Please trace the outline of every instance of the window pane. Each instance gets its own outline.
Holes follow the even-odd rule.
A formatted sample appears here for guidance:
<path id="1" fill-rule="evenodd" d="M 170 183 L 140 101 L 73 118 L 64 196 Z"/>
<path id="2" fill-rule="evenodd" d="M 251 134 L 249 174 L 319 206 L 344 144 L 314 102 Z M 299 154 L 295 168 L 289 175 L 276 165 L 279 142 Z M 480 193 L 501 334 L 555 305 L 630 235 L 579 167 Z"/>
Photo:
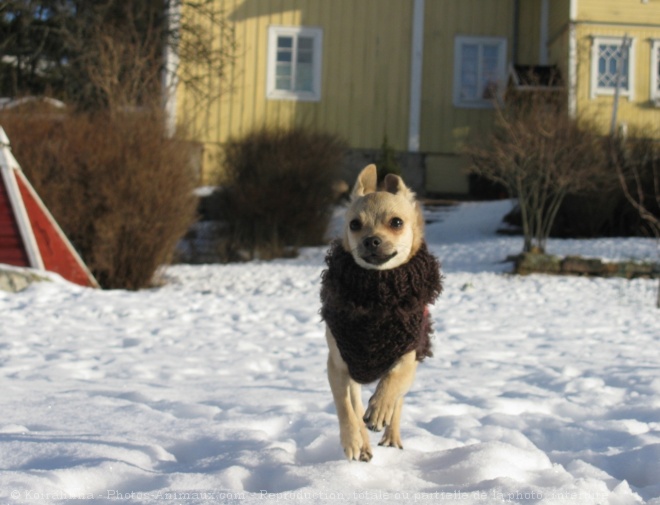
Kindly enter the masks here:
<path id="1" fill-rule="evenodd" d="M 275 88 L 278 90 L 283 90 L 287 91 L 291 90 L 291 81 L 290 77 L 277 77 L 276 79 L 276 83 Z"/>
<path id="2" fill-rule="evenodd" d="M 276 67 L 276 83 L 275 87 L 279 90 L 290 90 L 291 88 L 292 65 L 288 63 L 278 63 Z"/>
<path id="3" fill-rule="evenodd" d="M 614 57 L 608 60 L 607 61 L 607 66 L 606 73 L 610 74 L 611 76 L 615 76 L 617 73 L 619 59 L 618 57 Z"/>
<path id="4" fill-rule="evenodd" d="M 313 69 L 312 65 L 304 64 L 299 64 L 296 69 L 296 76 L 295 91 L 313 92 Z"/>
<path id="5" fill-rule="evenodd" d="M 292 49 L 293 47 L 293 38 L 288 36 L 279 36 L 277 42 L 278 49 L 279 48 L 287 48 Z"/>
<path id="6" fill-rule="evenodd" d="M 460 94 L 462 99 L 469 100 L 474 100 L 478 94 L 478 46 L 475 44 L 464 44 L 461 49 L 461 72 L 460 79 L 461 87 Z"/>
<path id="7" fill-rule="evenodd" d="M 623 68 L 622 67 L 621 80 L 621 85 L 624 89 L 628 89 L 629 64 L 627 58 L 624 58 L 622 62 Z"/>
<path id="8" fill-rule="evenodd" d="M 628 89 L 628 77 L 629 71 L 628 50 L 624 51 L 620 45 L 614 44 L 600 44 L 598 48 L 598 67 L 597 86 L 603 88 L 616 88 L 619 69 L 619 65 L 622 65 L 621 70 L 621 89 Z"/>
<path id="9" fill-rule="evenodd" d="M 277 99 L 291 99 L 318 100 L 317 92 L 319 87 L 317 71 L 320 61 L 321 35 L 320 30 L 309 28 L 300 29 L 280 27 L 270 27 L 269 31 L 270 43 L 276 47 L 269 47 L 268 75 L 267 83 L 269 87 L 267 91 L 268 98 Z"/>
<path id="10" fill-rule="evenodd" d="M 482 55 L 482 73 L 480 98 L 485 99 L 491 99 L 496 96 L 499 76 L 498 75 L 498 59 L 499 51 L 497 45 L 484 45 Z"/>
<path id="11" fill-rule="evenodd" d="M 314 39 L 311 37 L 302 37 L 302 36 L 298 38 L 298 50 L 313 51 L 314 45 Z"/>
<path id="12" fill-rule="evenodd" d="M 310 37 L 299 37 L 297 47 L 298 52 L 296 59 L 297 64 L 296 69 L 296 80 L 294 89 L 297 91 L 308 92 L 313 92 L 313 57 L 314 39 Z"/>
<path id="13" fill-rule="evenodd" d="M 292 60 L 292 52 L 290 51 L 278 51 L 277 54 L 277 61 L 280 62 L 291 62 Z"/>
<path id="14" fill-rule="evenodd" d="M 278 64 L 276 67 L 276 76 L 279 77 L 290 77 L 292 73 L 292 66 L 288 64 Z"/>
<path id="15" fill-rule="evenodd" d="M 312 64 L 313 54 L 312 52 L 304 51 L 299 50 L 297 58 L 297 62 L 300 64 L 301 63 L 305 63 Z"/>
<path id="16" fill-rule="evenodd" d="M 497 45 L 483 45 L 483 66 L 484 70 L 491 72 L 497 71 L 499 50 Z"/>

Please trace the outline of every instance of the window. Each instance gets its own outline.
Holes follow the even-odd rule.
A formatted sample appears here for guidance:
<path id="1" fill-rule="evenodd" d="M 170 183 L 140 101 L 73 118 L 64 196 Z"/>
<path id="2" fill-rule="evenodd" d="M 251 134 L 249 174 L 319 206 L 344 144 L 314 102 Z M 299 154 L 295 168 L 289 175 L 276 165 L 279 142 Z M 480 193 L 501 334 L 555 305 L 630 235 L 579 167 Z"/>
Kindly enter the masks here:
<path id="1" fill-rule="evenodd" d="M 621 83 L 619 90 L 621 96 L 627 96 L 629 100 L 633 100 L 634 78 L 634 39 L 596 37 L 593 41 L 591 68 L 591 98 L 601 95 L 615 95 L 617 82 Z"/>
<path id="2" fill-rule="evenodd" d="M 651 61 L 651 100 L 655 102 L 657 106 L 660 106 L 660 40 L 652 40 Z"/>
<path id="3" fill-rule="evenodd" d="M 322 42 L 322 30 L 317 28 L 295 27 L 269 27 L 268 52 L 267 87 L 267 98 L 272 99 L 320 101 L 320 94 Z"/>
<path id="4" fill-rule="evenodd" d="M 458 107 L 466 107 L 481 108 L 493 106 L 493 100 L 501 96 L 504 88 L 506 73 L 506 39 L 498 37 L 476 37 L 458 36 L 455 41 L 454 70 L 454 105 Z"/>

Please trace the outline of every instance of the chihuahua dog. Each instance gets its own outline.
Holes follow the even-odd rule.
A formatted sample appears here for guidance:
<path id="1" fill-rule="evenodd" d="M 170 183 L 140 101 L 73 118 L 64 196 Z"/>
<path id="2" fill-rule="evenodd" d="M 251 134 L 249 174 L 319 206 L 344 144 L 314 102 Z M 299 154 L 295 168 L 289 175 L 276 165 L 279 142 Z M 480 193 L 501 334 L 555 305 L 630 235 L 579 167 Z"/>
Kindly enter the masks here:
<path id="1" fill-rule="evenodd" d="M 343 238 L 332 244 L 326 258 L 327 268 L 322 275 L 321 300 L 321 314 L 326 324 L 326 336 L 329 352 L 327 368 L 329 381 L 339 421 L 340 441 L 348 460 L 370 461 L 373 455 L 367 429 L 385 432 L 379 445 L 402 449 L 400 422 L 404 396 L 412 386 L 418 362 L 431 355 L 430 337 L 432 333 L 428 305 L 433 303 L 442 290 L 439 261 L 428 252 L 424 239 L 424 222 L 421 208 L 414 194 L 397 175 L 386 175 L 381 191 L 377 187 L 376 165 L 368 165 L 359 175 L 352 192 L 346 216 Z M 365 410 L 361 397 L 361 385 L 377 381 L 378 385 Z"/>

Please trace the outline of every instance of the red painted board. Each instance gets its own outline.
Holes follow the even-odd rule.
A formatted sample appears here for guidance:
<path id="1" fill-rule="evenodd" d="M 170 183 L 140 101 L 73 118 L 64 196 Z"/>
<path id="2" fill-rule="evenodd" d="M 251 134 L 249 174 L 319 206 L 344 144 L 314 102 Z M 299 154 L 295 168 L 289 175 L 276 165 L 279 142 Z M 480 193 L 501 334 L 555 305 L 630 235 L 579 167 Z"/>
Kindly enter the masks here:
<path id="1" fill-rule="evenodd" d="M 42 202 L 37 201 L 37 196 L 27 186 L 28 182 L 18 175 L 16 179 L 33 232 L 46 270 L 55 272 L 71 282 L 84 286 L 94 286 L 93 279 L 84 265 L 79 259 L 72 246 L 52 217 L 45 209 Z"/>

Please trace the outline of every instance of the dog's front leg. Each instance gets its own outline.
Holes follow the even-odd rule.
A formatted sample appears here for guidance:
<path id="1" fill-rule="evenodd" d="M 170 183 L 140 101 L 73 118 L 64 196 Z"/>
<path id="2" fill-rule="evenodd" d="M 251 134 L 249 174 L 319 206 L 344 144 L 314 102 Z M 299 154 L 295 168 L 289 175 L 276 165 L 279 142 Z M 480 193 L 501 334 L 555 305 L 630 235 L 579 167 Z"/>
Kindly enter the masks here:
<path id="1" fill-rule="evenodd" d="M 384 434 L 379 443 L 378 446 L 393 447 L 403 449 L 400 433 L 400 420 L 404 398 L 403 396 L 398 399 L 392 419 L 390 424 L 385 427 Z"/>
<path id="2" fill-rule="evenodd" d="M 362 412 L 360 396 L 360 385 L 351 379 L 347 367 L 340 354 L 333 336 L 328 329 L 326 336 L 328 342 L 329 352 L 327 368 L 329 381 L 339 421 L 341 443 L 347 458 L 350 460 L 371 461 L 372 453 L 367 433 L 361 418 Z"/>
<path id="3" fill-rule="evenodd" d="M 394 420 L 397 426 L 393 426 L 398 432 L 398 418 L 403 397 L 410 388 L 414 379 L 417 365 L 416 352 L 412 351 L 400 358 L 393 368 L 381 379 L 374 394 L 369 400 L 368 407 L 364 416 L 364 421 L 369 429 L 380 432 L 385 426 L 392 426 Z M 389 435 L 397 435 L 393 433 Z"/>

